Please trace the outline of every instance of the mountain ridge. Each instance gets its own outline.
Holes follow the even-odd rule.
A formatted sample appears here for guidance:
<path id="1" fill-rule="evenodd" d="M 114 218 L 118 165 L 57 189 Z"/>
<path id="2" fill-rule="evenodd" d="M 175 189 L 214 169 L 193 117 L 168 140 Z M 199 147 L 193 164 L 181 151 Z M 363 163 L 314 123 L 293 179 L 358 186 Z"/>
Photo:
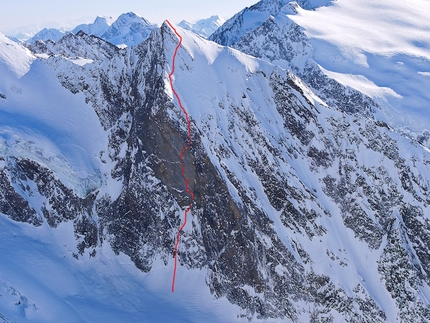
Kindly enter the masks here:
<path id="1" fill-rule="evenodd" d="M 97 17 L 93 23 L 89 24 L 82 24 L 75 27 L 72 31 L 73 34 L 84 32 L 89 35 L 93 35 L 103 39 L 117 46 L 133 46 L 137 45 L 148 37 L 151 30 L 155 29 L 155 25 L 151 25 L 145 18 L 139 16 L 132 12 L 128 12 L 120 15 L 115 21 L 110 17 Z M 62 37 L 68 34 L 55 29 L 47 29 L 45 28 L 26 41 L 30 46 L 34 45 L 37 41 L 46 43 L 59 41 Z"/>
<path id="2" fill-rule="evenodd" d="M 400 13 L 395 17 L 384 13 L 387 3 L 381 7 L 373 8 L 371 3 L 347 2 L 341 1 L 322 3 L 326 6 L 312 10 L 305 10 L 300 6 L 295 7 L 288 3 L 280 9 L 284 2 L 274 1 L 262 1 L 232 18 L 209 38 L 223 45 L 229 45 L 253 56 L 263 58 L 291 70 L 300 77 L 319 95 L 327 99 L 323 89 L 330 87 L 343 87 L 350 89 L 343 94 L 350 98 L 349 90 L 355 92 L 354 97 L 363 93 L 367 97 L 371 97 L 374 105 L 380 106 L 376 110 L 380 119 L 413 138 L 425 137 L 427 130 L 427 115 L 422 108 L 430 102 L 425 86 L 426 80 L 422 71 L 428 70 L 430 54 L 419 44 L 414 44 L 410 38 L 423 38 L 419 34 L 429 26 L 424 16 L 415 14 L 418 7 L 424 12 L 430 8 L 424 3 L 418 3 L 413 8 L 401 3 L 391 5 Z M 367 33 L 363 30 L 352 32 L 367 16 L 375 31 Z M 388 40 L 382 50 L 385 54 L 378 53 L 379 35 Z M 276 7 L 275 16 L 271 17 L 265 11 L 268 3 Z M 342 28 L 350 32 L 350 37 L 342 38 L 338 32 Z M 314 20 L 328 21 L 322 27 L 312 26 Z M 389 69 L 393 78 L 387 79 L 384 73 Z M 332 102 L 340 107 L 348 102 Z M 404 25 L 409 25 L 409 31 L 401 31 Z M 331 17 L 341 16 L 346 18 L 340 21 Z M 409 79 L 410 85 L 404 86 L 404 79 Z M 397 30 L 394 36 L 390 34 L 390 30 Z M 382 22 L 377 17 L 385 16 Z M 417 18 L 412 21 L 410 17 L 415 16 Z M 363 44 L 360 48 L 360 38 Z M 418 62 L 417 55 L 421 57 Z M 261 12 L 265 12 L 260 18 Z"/>

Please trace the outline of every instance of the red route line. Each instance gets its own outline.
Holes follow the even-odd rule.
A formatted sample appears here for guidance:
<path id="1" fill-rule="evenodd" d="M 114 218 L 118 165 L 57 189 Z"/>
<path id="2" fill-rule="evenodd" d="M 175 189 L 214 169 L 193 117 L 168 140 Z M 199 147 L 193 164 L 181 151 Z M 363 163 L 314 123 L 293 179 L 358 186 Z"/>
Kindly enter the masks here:
<path id="1" fill-rule="evenodd" d="M 194 198 L 194 193 L 190 190 L 189 185 L 189 179 L 185 175 L 185 163 L 183 159 L 183 156 L 186 151 L 191 148 L 192 143 L 191 132 L 191 125 L 190 121 L 189 116 L 186 110 L 183 106 L 180 98 L 173 85 L 173 81 L 172 77 L 175 71 L 175 61 L 177 53 L 181 45 L 182 41 L 182 37 L 168 20 L 166 20 L 167 23 L 174 32 L 178 37 L 179 41 L 175 49 L 174 54 L 172 60 L 172 69 L 169 75 L 168 75 L 172 91 L 177 100 L 182 111 L 185 117 L 187 124 L 187 144 L 183 147 L 179 157 L 181 164 L 181 168 L 182 176 L 185 181 L 186 192 L 191 195 L 191 203 L 184 212 L 184 218 L 183 222 L 178 231 L 174 248 L 174 267 L 172 281 L 172 293 L 175 289 L 175 283 L 177 268 L 177 260 L 178 248 L 182 231 L 186 225 L 187 221 L 187 215 L 191 210 L 193 204 Z"/>

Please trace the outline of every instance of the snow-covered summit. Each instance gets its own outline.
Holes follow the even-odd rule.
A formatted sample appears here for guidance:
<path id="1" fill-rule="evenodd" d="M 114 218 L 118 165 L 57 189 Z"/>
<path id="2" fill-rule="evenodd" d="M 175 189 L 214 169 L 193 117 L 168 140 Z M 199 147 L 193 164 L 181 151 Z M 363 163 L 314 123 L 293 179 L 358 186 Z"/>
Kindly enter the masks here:
<path id="1" fill-rule="evenodd" d="M 79 25 L 73 29 L 72 33 L 76 34 L 81 30 L 87 34 L 94 35 L 100 37 L 107 31 L 114 21 L 115 20 L 111 17 L 102 17 L 98 16 L 93 23 L 87 24 L 83 24 Z"/>
<path id="2" fill-rule="evenodd" d="M 297 6 L 304 8 L 313 9 L 322 6 L 327 6 L 334 0 L 300 0 L 296 1 L 284 0 L 261 0 L 255 4 L 242 10 L 229 19 L 217 30 L 209 37 L 212 39 L 226 45 L 230 46 L 237 42 L 242 36 L 260 26 L 268 19 L 271 17 L 277 16 L 280 12 L 288 12 L 295 11 Z"/>
<path id="3" fill-rule="evenodd" d="M 132 12 L 128 12 L 121 15 L 115 20 L 110 17 L 97 17 L 93 23 L 89 24 L 81 24 L 74 28 L 72 32 L 76 34 L 81 31 L 89 35 L 93 35 L 101 38 L 113 44 L 121 47 L 137 45 L 148 37 L 150 33 L 156 26 L 152 24 L 144 18 L 139 16 Z M 26 42 L 33 45 L 37 40 L 46 42 L 48 41 L 57 42 L 68 33 L 54 28 L 48 29 L 44 28 Z"/>
<path id="4" fill-rule="evenodd" d="M 36 42 L 38 40 L 44 41 L 51 40 L 55 42 L 62 38 L 66 33 L 54 28 L 44 28 L 29 39 L 25 42 L 32 44 Z"/>
<path id="5" fill-rule="evenodd" d="M 121 14 L 118 18 L 100 37 L 110 42 L 115 45 L 123 45 L 132 46 L 138 44 L 147 38 L 152 30 L 156 28 L 156 26 L 152 25 L 149 21 L 144 18 L 139 16 L 132 12 Z"/>
<path id="6" fill-rule="evenodd" d="M 199 20 L 193 23 L 184 20 L 179 23 L 179 26 L 187 30 L 193 31 L 195 33 L 205 38 L 209 37 L 212 33 L 216 31 L 219 27 L 223 25 L 226 20 L 218 15 L 215 15 L 208 18 Z"/>

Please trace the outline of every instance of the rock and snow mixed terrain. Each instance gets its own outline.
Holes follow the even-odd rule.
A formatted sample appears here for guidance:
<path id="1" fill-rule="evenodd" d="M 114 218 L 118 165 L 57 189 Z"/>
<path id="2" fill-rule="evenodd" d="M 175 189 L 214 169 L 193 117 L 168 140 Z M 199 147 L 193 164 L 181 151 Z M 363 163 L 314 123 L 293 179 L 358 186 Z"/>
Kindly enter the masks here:
<path id="1" fill-rule="evenodd" d="M 344 85 L 368 95 L 381 106 L 381 118 L 386 118 L 388 123 L 400 131 L 414 138 L 427 137 L 430 114 L 426 112 L 430 99 L 429 90 L 430 43 L 427 36 L 430 26 L 427 16 L 429 5 L 427 1 L 381 1 L 376 4 L 369 1 L 297 1 L 301 6 L 294 5 L 287 0 L 263 1 L 240 12 L 212 35 L 212 39 L 222 44 L 232 46 L 246 53 L 263 58 L 292 70 L 310 85 L 314 91 L 319 92 L 319 85 L 314 83 L 320 71 Z M 323 6 L 315 10 L 303 10 L 316 6 Z"/>
<path id="2" fill-rule="evenodd" d="M 181 237 L 176 293 L 170 293 L 173 260 L 172 251 L 184 209 L 190 202 L 178 157 L 187 140 L 187 126 L 167 80 L 178 38 L 165 23 L 159 29 L 129 12 L 110 25 L 106 20 L 83 26 L 58 40 L 37 41 L 26 49 L 0 34 L 0 220 L 1 224 L 0 299 L 0 322 L 188 321 L 235 322 L 259 321 L 272 322 L 424 322 L 430 320 L 430 151 L 425 120 L 430 101 L 426 91 L 430 49 L 418 29 L 428 27 L 424 18 L 430 9 L 426 2 L 384 2 L 378 7 L 370 1 L 307 1 L 264 0 L 234 16 L 210 36 L 214 43 L 178 27 L 183 40 L 175 62 L 174 85 L 191 119 L 193 147 L 183 155 L 187 179 L 195 195 L 193 208 Z M 359 21 L 366 21 L 373 29 L 361 44 Z M 387 40 L 379 52 L 372 32 Z M 406 90 L 398 87 L 400 78 L 412 78 Z M 414 21 L 408 16 L 417 10 Z"/>

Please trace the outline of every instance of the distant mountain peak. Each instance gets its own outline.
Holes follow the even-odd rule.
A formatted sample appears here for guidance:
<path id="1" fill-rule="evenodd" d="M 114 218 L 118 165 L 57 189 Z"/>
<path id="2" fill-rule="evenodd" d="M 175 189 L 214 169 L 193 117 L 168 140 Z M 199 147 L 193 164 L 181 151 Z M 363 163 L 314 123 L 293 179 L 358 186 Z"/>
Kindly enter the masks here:
<path id="1" fill-rule="evenodd" d="M 38 40 L 47 41 L 47 40 L 51 40 L 55 42 L 62 38 L 66 33 L 54 28 L 44 28 L 29 39 L 26 42 L 32 44 Z"/>
<path id="2" fill-rule="evenodd" d="M 220 27 L 224 24 L 226 20 L 218 15 L 214 15 L 205 19 L 201 19 L 193 23 L 184 20 L 179 23 L 179 26 L 187 30 L 189 30 L 205 38 L 209 37 L 213 33 Z"/>
<path id="3" fill-rule="evenodd" d="M 93 23 L 79 25 L 72 30 L 73 34 L 78 34 L 81 30 L 86 34 L 96 36 L 120 47 L 124 47 L 137 45 L 148 37 L 150 33 L 155 27 L 146 19 L 132 12 L 129 12 L 122 14 L 115 20 L 111 17 L 105 17 L 97 16 Z M 46 42 L 48 39 L 56 42 L 63 37 L 66 33 L 54 28 L 49 29 L 45 28 L 27 41 L 29 44 L 33 44 L 39 40 Z"/>
<path id="4" fill-rule="evenodd" d="M 97 16 L 94 22 L 90 24 L 82 24 L 73 29 L 73 33 L 77 34 L 81 29 L 83 31 L 87 34 L 91 34 L 99 37 L 103 35 L 112 24 L 115 20 L 111 17 L 105 17 Z"/>
<path id="5" fill-rule="evenodd" d="M 137 45 L 149 36 L 150 32 L 156 27 L 144 18 L 139 16 L 132 12 L 126 12 L 128 13 L 121 14 L 118 18 L 100 37 L 116 45 L 121 46 L 125 45 L 130 46 Z"/>
<path id="6" fill-rule="evenodd" d="M 150 33 L 155 27 L 146 19 L 132 12 L 128 12 L 120 15 L 116 20 L 111 17 L 97 16 L 92 24 L 80 24 L 71 31 L 75 34 L 78 34 L 81 30 L 86 34 L 96 36 L 120 47 L 136 45 L 148 37 Z M 41 40 L 45 41 L 49 39 L 56 41 L 61 38 L 59 33 L 58 35 L 53 31 L 60 32 L 54 29 L 52 30 L 53 36 L 47 35 L 45 30 L 43 37 L 39 36 L 30 42 L 33 43 L 37 40 Z M 61 36 L 66 35 L 63 32 Z"/>
<path id="7" fill-rule="evenodd" d="M 109 25 L 111 25 L 114 21 L 115 20 L 111 17 L 101 16 L 97 16 L 94 22 L 94 23 L 105 22 Z"/>
<path id="8" fill-rule="evenodd" d="M 126 12 L 128 13 L 121 14 L 118 18 L 112 25 L 112 26 L 117 25 L 119 25 L 123 23 L 133 22 L 137 22 L 142 23 L 148 26 L 151 26 L 150 22 L 144 18 L 140 16 L 139 16 L 133 12 Z"/>

